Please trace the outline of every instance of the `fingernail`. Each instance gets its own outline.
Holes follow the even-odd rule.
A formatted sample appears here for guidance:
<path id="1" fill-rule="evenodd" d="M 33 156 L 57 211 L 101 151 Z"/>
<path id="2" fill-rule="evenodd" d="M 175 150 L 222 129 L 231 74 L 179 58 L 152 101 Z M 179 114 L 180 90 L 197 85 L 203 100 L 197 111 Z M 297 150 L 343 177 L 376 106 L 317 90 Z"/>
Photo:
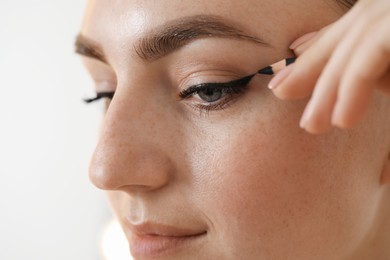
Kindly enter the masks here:
<path id="1" fill-rule="evenodd" d="M 336 108 L 335 106 L 331 119 L 331 122 L 333 126 L 340 127 L 340 117 L 339 115 L 340 113 L 338 108 L 336 104 Z"/>
<path id="2" fill-rule="evenodd" d="M 284 80 L 291 72 L 295 64 L 292 64 L 288 66 L 287 67 L 276 74 L 273 79 L 269 82 L 268 87 L 270 89 L 274 89 L 284 81 Z"/>
<path id="3" fill-rule="evenodd" d="M 305 128 L 307 124 L 307 123 L 310 118 L 312 111 L 312 106 L 313 106 L 311 101 L 309 101 L 309 102 L 306 106 L 306 107 L 302 116 L 299 124 L 301 128 Z"/>
<path id="4" fill-rule="evenodd" d="M 299 124 L 300 128 L 304 129 L 305 127 L 305 123 L 301 120 L 303 119 L 301 119 Z"/>
<path id="5" fill-rule="evenodd" d="M 300 128 L 304 129 L 306 127 L 307 119 L 305 115 L 303 115 L 301 119 L 299 124 Z"/>
<path id="6" fill-rule="evenodd" d="M 306 34 L 296 40 L 290 45 L 289 49 L 293 50 L 297 48 L 297 47 L 301 45 L 305 42 L 309 40 L 314 37 L 317 33 L 318 32 L 313 32 Z"/>

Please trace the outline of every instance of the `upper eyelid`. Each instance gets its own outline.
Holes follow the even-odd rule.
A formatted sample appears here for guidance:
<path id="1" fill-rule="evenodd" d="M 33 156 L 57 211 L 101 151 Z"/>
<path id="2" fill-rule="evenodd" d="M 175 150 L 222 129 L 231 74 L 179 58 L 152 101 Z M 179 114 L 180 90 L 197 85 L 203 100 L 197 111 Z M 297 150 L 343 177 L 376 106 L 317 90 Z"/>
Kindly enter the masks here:
<path id="1" fill-rule="evenodd" d="M 254 76 L 258 74 L 272 75 L 279 71 L 274 71 L 274 65 L 283 63 L 282 66 L 287 66 L 296 61 L 296 57 L 290 57 L 268 66 L 263 68 L 259 70 L 255 73 L 232 81 L 226 82 L 220 82 L 202 83 L 195 85 L 191 86 L 184 90 L 179 93 L 179 97 L 183 99 L 196 92 L 198 89 L 207 87 L 218 88 L 229 88 L 236 87 L 242 85 L 247 85 Z M 102 94 L 109 93 L 113 95 L 115 94 L 115 90 L 110 92 L 98 92 L 97 97 Z M 281 68 L 276 68 L 279 70 Z M 103 96 L 104 98 L 108 96 Z"/>
<path id="2" fill-rule="evenodd" d="M 235 87 L 247 85 L 256 74 L 256 73 L 228 82 L 202 83 L 195 85 L 192 86 L 180 92 L 179 95 L 182 99 L 186 98 L 190 95 L 194 93 L 198 90 L 202 88 L 208 87 L 215 88 L 233 88 Z M 90 103 L 94 102 L 103 98 L 107 98 L 112 99 L 114 96 L 116 91 L 98 91 L 95 97 L 82 99 L 86 103 Z"/>
<path id="3" fill-rule="evenodd" d="M 86 98 L 82 100 L 86 103 L 91 103 L 99 100 L 103 98 L 107 98 L 112 99 L 114 97 L 115 93 L 115 91 L 108 91 L 104 92 L 97 92 L 95 97 L 91 98 Z"/>
<path id="4" fill-rule="evenodd" d="M 218 82 L 212 83 L 202 83 L 195 85 L 191 86 L 188 88 L 180 92 L 179 96 L 183 99 L 194 93 L 201 88 L 207 87 L 214 88 L 230 88 L 245 85 L 247 85 L 250 81 L 256 74 L 252 74 L 232 81 L 216 83 Z"/>
<path id="5" fill-rule="evenodd" d="M 295 62 L 298 57 L 289 57 L 267 66 L 260 69 L 255 73 L 249 75 L 239 79 L 223 83 L 203 83 L 192 86 L 180 92 L 179 96 L 183 99 L 188 97 L 199 89 L 203 87 L 225 88 L 234 87 L 241 85 L 245 85 L 249 83 L 249 82 L 254 76 L 258 74 L 269 75 L 273 75 L 281 70 L 287 66 Z"/>

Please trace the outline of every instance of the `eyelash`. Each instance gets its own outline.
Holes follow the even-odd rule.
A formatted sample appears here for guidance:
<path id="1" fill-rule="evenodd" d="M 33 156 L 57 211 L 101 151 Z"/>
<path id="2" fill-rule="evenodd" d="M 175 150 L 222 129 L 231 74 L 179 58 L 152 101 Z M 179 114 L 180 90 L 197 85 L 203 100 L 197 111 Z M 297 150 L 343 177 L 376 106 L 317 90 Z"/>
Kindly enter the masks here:
<path id="1" fill-rule="evenodd" d="M 217 100 L 213 101 L 208 104 L 197 104 L 193 107 L 201 112 L 205 111 L 207 114 L 211 111 L 215 111 L 225 109 L 235 97 L 243 94 L 247 91 L 249 82 L 253 78 L 254 74 L 240 79 L 224 83 L 203 83 L 196 85 L 194 85 L 180 92 L 179 95 L 180 99 L 183 100 L 188 99 L 203 92 L 212 91 L 218 91 L 222 92 L 222 97 L 218 98 Z M 98 92 L 95 97 L 91 98 L 84 99 L 84 102 L 88 103 L 92 103 L 105 98 L 111 100 L 115 96 L 115 91 L 110 92 Z M 219 100 L 224 99 L 221 101 Z"/>
<path id="2" fill-rule="evenodd" d="M 98 92 L 95 97 L 91 98 L 87 98 L 83 100 L 84 102 L 88 104 L 91 103 L 95 102 L 101 99 L 108 98 L 106 99 L 112 100 L 114 96 L 115 92 L 116 91 L 111 91 L 113 92 Z"/>
<path id="3" fill-rule="evenodd" d="M 250 75 L 240 79 L 224 83 L 204 83 L 192 86 L 180 92 L 179 97 L 183 100 L 188 99 L 203 92 L 216 91 L 222 92 L 221 97 L 214 101 L 209 102 L 205 100 L 204 101 L 210 104 L 197 104 L 193 107 L 201 112 L 205 111 L 207 113 L 211 111 L 215 111 L 224 109 L 229 106 L 231 101 L 233 101 L 236 97 L 245 93 L 248 88 L 248 84 L 254 75 Z"/>

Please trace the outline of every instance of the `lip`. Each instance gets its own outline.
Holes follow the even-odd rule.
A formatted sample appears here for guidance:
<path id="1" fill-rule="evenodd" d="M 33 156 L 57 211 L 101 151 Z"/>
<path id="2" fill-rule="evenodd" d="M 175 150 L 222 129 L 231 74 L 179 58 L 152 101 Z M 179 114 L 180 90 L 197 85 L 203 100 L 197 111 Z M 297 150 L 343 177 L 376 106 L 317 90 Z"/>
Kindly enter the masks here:
<path id="1" fill-rule="evenodd" d="M 166 225 L 154 223 L 144 223 L 136 225 L 130 225 L 131 233 L 132 233 L 129 240 L 131 254 L 136 258 L 149 259 L 169 254 L 193 246 L 204 237 L 206 236 L 207 232 L 206 230 L 197 230 L 182 228 Z"/>

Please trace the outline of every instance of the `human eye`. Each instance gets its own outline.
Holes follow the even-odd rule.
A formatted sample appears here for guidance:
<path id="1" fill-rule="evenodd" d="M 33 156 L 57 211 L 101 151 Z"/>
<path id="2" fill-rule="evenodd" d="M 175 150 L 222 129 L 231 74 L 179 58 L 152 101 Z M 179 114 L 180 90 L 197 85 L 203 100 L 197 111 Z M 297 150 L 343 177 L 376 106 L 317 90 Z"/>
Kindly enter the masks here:
<path id="1" fill-rule="evenodd" d="M 89 74 L 93 84 L 92 85 L 95 93 L 88 97 L 82 100 L 87 104 L 97 103 L 104 113 L 108 108 L 110 103 L 114 96 L 117 85 L 117 78 L 115 73 L 113 69 L 109 65 L 91 58 L 84 58 L 83 62 Z"/>
<path id="2" fill-rule="evenodd" d="M 105 92 L 96 92 L 96 95 L 92 97 L 86 98 L 83 99 L 84 102 L 88 104 L 94 103 L 103 100 L 104 102 L 104 110 L 105 112 L 108 108 L 115 94 L 115 91 L 109 91 Z"/>
<path id="3" fill-rule="evenodd" d="M 105 99 L 112 100 L 113 97 L 115 93 L 115 91 L 112 91 L 108 92 L 97 92 L 95 97 L 87 98 L 84 99 L 84 102 L 87 103 L 92 103 L 102 99 Z"/>
<path id="4" fill-rule="evenodd" d="M 208 112 L 213 111 L 222 110 L 229 106 L 234 100 L 247 91 L 249 82 L 255 75 L 250 75 L 236 80 L 223 83 L 203 83 L 191 86 L 180 92 L 179 97 L 183 100 L 187 100 L 191 99 L 194 101 L 190 103 L 191 107 L 195 108 L 201 112 Z"/>

